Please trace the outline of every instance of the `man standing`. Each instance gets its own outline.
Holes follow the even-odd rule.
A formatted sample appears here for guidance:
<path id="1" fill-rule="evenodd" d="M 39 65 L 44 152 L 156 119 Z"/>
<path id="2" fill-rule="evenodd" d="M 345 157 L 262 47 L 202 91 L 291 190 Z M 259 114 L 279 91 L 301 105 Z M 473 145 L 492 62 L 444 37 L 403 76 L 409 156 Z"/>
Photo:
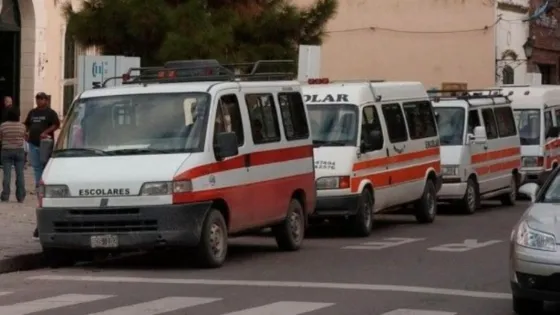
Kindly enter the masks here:
<path id="1" fill-rule="evenodd" d="M 45 165 L 41 162 L 40 149 L 41 139 L 50 138 L 54 139 L 54 132 L 60 127 L 60 122 L 57 113 L 49 107 L 49 103 L 48 94 L 41 92 L 36 95 L 36 101 L 37 107 L 31 110 L 28 114 L 24 124 L 25 124 L 28 133 L 29 153 L 29 159 L 34 172 L 35 187 L 38 188 Z M 33 236 L 38 237 L 38 230 L 35 229 Z"/>

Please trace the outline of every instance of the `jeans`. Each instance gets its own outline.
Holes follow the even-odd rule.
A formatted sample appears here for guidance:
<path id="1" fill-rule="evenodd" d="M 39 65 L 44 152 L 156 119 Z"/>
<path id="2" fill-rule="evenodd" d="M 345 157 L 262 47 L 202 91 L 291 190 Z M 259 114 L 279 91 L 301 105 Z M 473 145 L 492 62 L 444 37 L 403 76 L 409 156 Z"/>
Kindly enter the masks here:
<path id="1" fill-rule="evenodd" d="M 19 202 L 23 201 L 26 195 L 25 188 L 24 174 L 25 154 L 23 147 L 22 149 L 1 149 L 1 158 L 3 166 L 3 189 L 0 197 L 2 201 L 8 201 L 10 194 L 10 189 L 12 168 L 15 168 L 16 180 L 16 198 Z"/>
<path id="2" fill-rule="evenodd" d="M 40 182 L 45 165 L 41 163 L 40 152 L 40 148 L 30 143 L 29 144 L 29 149 L 28 156 L 32 167 L 34 172 L 35 186 L 36 187 L 38 187 Z"/>

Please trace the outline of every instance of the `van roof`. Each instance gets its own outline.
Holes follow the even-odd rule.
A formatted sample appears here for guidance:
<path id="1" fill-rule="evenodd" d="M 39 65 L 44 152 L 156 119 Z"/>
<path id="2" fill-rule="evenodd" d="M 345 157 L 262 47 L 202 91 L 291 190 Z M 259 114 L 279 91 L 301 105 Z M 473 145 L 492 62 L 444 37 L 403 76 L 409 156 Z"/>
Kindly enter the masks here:
<path id="1" fill-rule="evenodd" d="M 528 85 L 520 86 L 511 86 L 505 85 L 501 86 L 503 94 L 508 96 L 511 99 L 513 108 L 541 108 L 546 105 L 551 106 L 556 105 L 560 105 L 560 85 L 550 85 L 532 86 Z"/>
<path id="2" fill-rule="evenodd" d="M 475 107 L 492 106 L 508 105 L 512 102 L 503 94 L 499 88 L 495 88 L 493 89 L 469 90 L 434 90 L 428 91 L 434 107 L 462 107 L 467 109 Z"/>
<path id="3" fill-rule="evenodd" d="M 324 84 L 312 84 L 302 85 L 302 91 L 306 96 L 306 103 L 311 104 L 344 103 L 348 103 L 358 105 L 362 105 L 369 102 L 380 101 L 395 101 L 421 99 L 427 99 L 428 96 L 422 83 L 403 81 L 372 82 L 364 80 L 365 81 L 337 81 Z M 345 102 L 340 97 L 340 95 L 346 95 Z"/>
<path id="4" fill-rule="evenodd" d="M 180 83 L 182 82 L 159 84 L 152 84 L 148 85 L 140 84 L 129 84 L 120 86 L 97 89 L 85 90 L 80 96 L 80 98 L 85 98 L 111 96 L 140 94 L 182 93 L 191 92 L 211 92 L 212 88 L 229 89 L 233 89 L 241 87 L 252 88 L 267 88 L 289 87 L 297 91 L 301 90 L 299 81 L 251 81 L 233 82 L 211 81 L 209 82 L 196 82 Z"/>

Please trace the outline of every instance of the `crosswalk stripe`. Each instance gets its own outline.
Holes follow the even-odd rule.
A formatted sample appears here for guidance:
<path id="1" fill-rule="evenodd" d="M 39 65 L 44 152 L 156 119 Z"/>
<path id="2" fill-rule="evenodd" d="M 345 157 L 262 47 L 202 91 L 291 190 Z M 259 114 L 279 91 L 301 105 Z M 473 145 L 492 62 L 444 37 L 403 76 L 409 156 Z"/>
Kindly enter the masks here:
<path id="1" fill-rule="evenodd" d="M 2 296 L 12 294 L 12 292 L 0 292 L 0 296 Z"/>
<path id="2" fill-rule="evenodd" d="M 384 315 L 455 315 L 458 313 L 453 312 L 435 311 L 425 310 L 405 309 L 399 309 L 381 314 Z"/>
<path id="3" fill-rule="evenodd" d="M 188 297 L 167 297 L 160 299 L 142 303 L 116 308 L 110 310 L 89 314 L 90 315 L 155 315 L 195 306 L 223 300 L 220 298 L 210 298 Z"/>
<path id="4" fill-rule="evenodd" d="M 223 315 L 290 315 L 297 315 L 302 314 L 324 308 L 328 307 L 333 305 L 335 303 L 320 303 L 304 302 L 284 301 L 269 304 L 239 311 L 231 312 Z"/>
<path id="5" fill-rule="evenodd" d="M 24 302 L 10 305 L 0 306 L 0 314 L 5 315 L 24 315 L 53 309 L 63 307 L 75 305 L 113 297 L 112 295 L 93 295 L 71 294 L 66 294 L 53 297 Z"/>

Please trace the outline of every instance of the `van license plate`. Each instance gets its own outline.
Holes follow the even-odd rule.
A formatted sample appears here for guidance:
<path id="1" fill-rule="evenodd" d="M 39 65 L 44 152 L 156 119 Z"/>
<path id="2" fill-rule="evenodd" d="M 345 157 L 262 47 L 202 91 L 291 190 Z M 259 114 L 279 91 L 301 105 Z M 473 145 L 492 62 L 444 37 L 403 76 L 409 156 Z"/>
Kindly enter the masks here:
<path id="1" fill-rule="evenodd" d="M 118 237 L 115 235 L 101 235 L 97 236 L 91 236 L 90 240 L 91 248 L 117 248 L 118 246 Z"/>

